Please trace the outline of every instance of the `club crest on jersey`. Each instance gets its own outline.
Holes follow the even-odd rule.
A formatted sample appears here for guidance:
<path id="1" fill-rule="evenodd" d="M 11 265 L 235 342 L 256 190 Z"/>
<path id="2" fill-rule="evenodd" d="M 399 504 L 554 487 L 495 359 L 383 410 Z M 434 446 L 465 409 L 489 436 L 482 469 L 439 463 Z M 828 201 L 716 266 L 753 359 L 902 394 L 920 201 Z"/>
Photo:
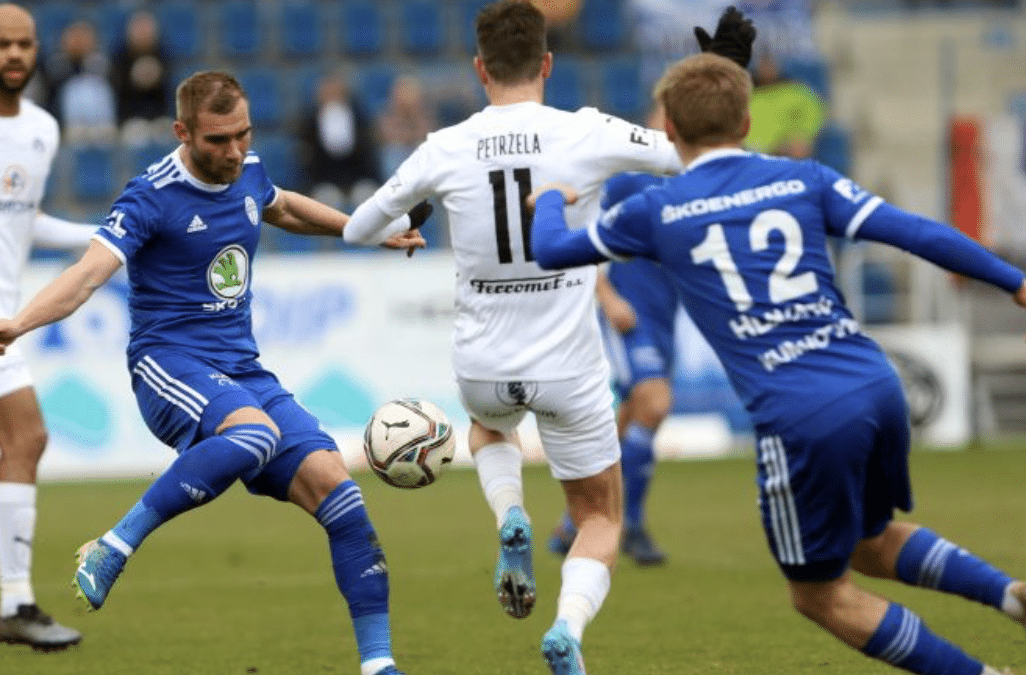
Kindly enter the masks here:
<path id="1" fill-rule="evenodd" d="M 22 167 L 16 164 L 9 167 L 4 171 L 1 184 L 4 195 L 14 196 L 20 194 L 25 188 L 28 182 L 27 177 L 27 171 Z"/>
<path id="2" fill-rule="evenodd" d="M 841 178 L 833 184 L 834 190 L 851 202 L 857 203 L 869 194 L 849 178 Z"/>
<path id="3" fill-rule="evenodd" d="M 217 311 L 227 308 L 233 308 L 237 306 L 237 299 L 244 294 L 247 288 L 250 268 L 248 254 L 242 246 L 233 244 L 221 250 L 209 265 L 207 275 L 208 287 L 213 294 L 223 302 L 208 303 L 203 306 L 209 311 Z"/>
<path id="4" fill-rule="evenodd" d="M 244 202 L 244 205 L 247 217 L 253 226 L 257 225 L 259 221 L 259 214 L 255 200 L 250 196 L 246 195 Z"/>

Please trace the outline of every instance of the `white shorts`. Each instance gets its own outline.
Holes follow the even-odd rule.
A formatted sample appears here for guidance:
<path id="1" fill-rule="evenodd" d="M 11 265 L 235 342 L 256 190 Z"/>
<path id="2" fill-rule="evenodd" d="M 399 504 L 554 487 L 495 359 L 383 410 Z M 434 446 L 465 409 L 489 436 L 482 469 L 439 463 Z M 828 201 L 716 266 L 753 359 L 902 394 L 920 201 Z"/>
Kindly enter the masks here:
<path id="1" fill-rule="evenodd" d="M 6 353 L 0 356 L 0 398 L 20 389 L 33 386 L 33 381 L 26 361 L 22 353 L 16 346 L 12 345 L 7 348 Z"/>
<path id="2" fill-rule="evenodd" d="M 511 433 L 530 411 L 534 413 L 543 450 L 554 478 L 561 480 L 581 479 L 595 475 L 616 463 L 620 457 L 613 397 L 608 381 L 608 372 L 604 369 L 595 373 L 570 380 L 506 382 L 471 380 L 456 377 L 463 405 L 471 417 L 487 428 L 503 433 Z"/>

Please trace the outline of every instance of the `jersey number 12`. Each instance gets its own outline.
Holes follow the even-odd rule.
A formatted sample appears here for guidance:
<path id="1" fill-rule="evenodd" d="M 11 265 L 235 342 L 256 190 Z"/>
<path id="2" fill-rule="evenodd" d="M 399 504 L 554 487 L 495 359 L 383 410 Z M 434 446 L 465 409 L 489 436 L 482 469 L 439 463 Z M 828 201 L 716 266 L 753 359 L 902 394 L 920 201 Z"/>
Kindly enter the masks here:
<path id="1" fill-rule="evenodd" d="M 509 207 L 506 195 L 506 181 L 507 173 L 512 173 L 512 178 L 517 184 L 519 197 L 517 207 L 524 253 L 526 262 L 535 260 L 531 251 L 531 221 L 524 202 L 532 189 L 531 174 L 529 168 L 516 168 L 511 170 L 494 170 L 489 172 L 488 176 L 493 192 L 493 204 L 497 246 L 499 262 L 505 264 L 513 262 L 511 244 Z"/>

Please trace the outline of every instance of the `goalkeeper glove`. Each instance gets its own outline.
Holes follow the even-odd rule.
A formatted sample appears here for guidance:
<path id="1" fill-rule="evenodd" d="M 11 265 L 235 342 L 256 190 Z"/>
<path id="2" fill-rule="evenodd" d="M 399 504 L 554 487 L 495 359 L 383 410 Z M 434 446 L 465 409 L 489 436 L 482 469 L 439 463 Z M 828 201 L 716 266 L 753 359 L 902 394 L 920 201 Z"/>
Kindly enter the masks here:
<path id="1" fill-rule="evenodd" d="M 694 32 L 699 45 L 702 52 L 710 52 L 732 60 L 743 68 L 747 68 L 752 56 L 752 45 L 756 36 L 756 30 L 751 19 L 746 18 L 735 6 L 730 6 L 723 13 L 719 19 L 714 35 L 710 36 L 704 28 L 696 26 Z"/>
<path id="2" fill-rule="evenodd" d="M 408 214 L 410 221 L 410 229 L 413 230 L 419 229 L 427 220 L 433 212 L 433 206 L 426 200 L 419 203 L 410 210 Z"/>

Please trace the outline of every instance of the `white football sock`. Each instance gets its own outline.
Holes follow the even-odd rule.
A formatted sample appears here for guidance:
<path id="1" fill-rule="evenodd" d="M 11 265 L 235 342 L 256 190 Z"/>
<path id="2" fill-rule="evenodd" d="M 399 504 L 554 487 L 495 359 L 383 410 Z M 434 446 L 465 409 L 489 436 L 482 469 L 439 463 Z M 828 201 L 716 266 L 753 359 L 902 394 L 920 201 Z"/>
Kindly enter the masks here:
<path id="1" fill-rule="evenodd" d="M 502 523 L 509 508 L 513 506 L 523 507 L 522 464 L 522 454 L 515 444 L 505 442 L 484 445 L 473 457 L 480 483 L 485 497 L 497 520 L 497 527 L 501 527 Z"/>
<path id="2" fill-rule="evenodd" d="M 2 482 L 0 486 L 0 617 L 8 617 L 16 614 L 18 605 L 35 603 L 31 582 L 32 547 L 36 516 L 36 499 L 37 487 L 33 484 Z"/>
<path id="3" fill-rule="evenodd" d="M 585 626 L 596 616 L 610 589 L 611 577 L 609 568 L 603 563 L 595 559 L 580 557 L 573 557 L 565 560 L 562 566 L 562 584 L 558 601 L 557 618 L 565 620 L 571 635 L 581 642 Z"/>

